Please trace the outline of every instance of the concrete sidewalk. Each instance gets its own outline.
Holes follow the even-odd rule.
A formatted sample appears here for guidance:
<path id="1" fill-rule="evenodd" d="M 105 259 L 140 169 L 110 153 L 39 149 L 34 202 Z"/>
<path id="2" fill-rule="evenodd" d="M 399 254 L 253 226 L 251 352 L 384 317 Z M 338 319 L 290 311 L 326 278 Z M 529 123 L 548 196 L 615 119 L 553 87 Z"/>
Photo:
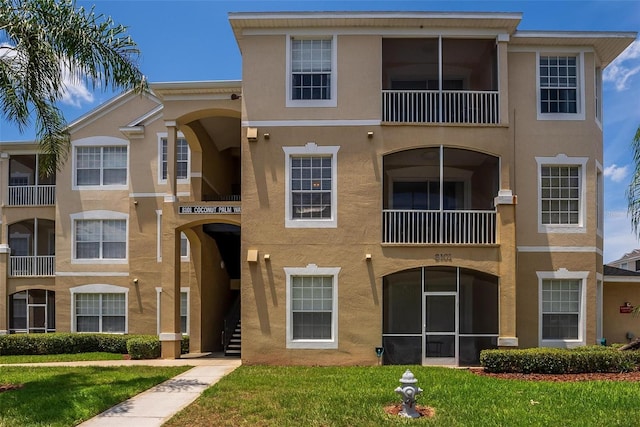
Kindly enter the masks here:
<path id="1" fill-rule="evenodd" d="M 150 427 L 160 426 L 176 413 L 194 401 L 202 392 L 241 365 L 240 359 L 207 356 L 201 357 L 192 357 L 188 356 L 180 359 L 170 360 L 165 359 L 151 360 L 122 360 L 79 362 L 57 362 L 28 365 L 58 366 L 193 366 L 193 368 L 115 406 L 87 421 L 78 426 L 84 427 L 112 427 L 117 426 Z"/>

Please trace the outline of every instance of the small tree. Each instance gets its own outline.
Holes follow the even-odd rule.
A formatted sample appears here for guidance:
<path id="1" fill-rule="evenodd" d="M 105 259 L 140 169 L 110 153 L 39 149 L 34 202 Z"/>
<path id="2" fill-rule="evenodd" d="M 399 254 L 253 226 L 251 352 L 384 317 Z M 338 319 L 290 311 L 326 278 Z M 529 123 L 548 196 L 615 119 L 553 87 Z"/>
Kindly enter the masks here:
<path id="1" fill-rule="evenodd" d="M 0 0 L 0 113 L 7 121 L 15 123 L 21 132 L 31 125 L 31 120 L 35 117 L 35 130 L 43 161 L 41 173 L 52 174 L 63 165 L 68 153 L 69 136 L 65 119 L 57 104 L 64 90 L 63 73 L 69 72 L 72 79 L 88 83 L 92 88 L 133 89 L 140 92 L 146 89 L 146 80 L 136 64 L 139 51 L 124 26 L 115 24 L 112 19 L 101 14 L 96 15 L 93 7 L 88 10 L 76 6 L 75 0 Z"/>
<path id="2" fill-rule="evenodd" d="M 627 190 L 628 212 L 631 217 L 631 222 L 632 228 L 635 234 L 640 236 L 640 127 L 639 125 L 632 142 L 632 146 L 634 166 L 634 170 L 632 178 Z"/>

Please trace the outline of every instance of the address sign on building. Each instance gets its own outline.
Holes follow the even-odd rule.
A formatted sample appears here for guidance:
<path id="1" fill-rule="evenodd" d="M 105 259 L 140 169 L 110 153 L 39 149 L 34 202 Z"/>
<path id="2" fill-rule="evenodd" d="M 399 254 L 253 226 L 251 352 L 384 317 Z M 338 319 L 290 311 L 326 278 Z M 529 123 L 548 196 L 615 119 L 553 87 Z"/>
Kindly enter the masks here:
<path id="1" fill-rule="evenodd" d="M 241 214 L 241 206 L 179 206 L 179 214 Z"/>

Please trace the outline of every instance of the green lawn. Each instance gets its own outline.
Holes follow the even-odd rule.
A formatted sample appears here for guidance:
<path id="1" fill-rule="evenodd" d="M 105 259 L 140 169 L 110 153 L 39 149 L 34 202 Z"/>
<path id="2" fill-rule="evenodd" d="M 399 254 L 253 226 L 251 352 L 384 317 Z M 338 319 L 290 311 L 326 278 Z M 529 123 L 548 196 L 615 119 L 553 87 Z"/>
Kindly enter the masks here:
<path id="1" fill-rule="evenodd" d="M 0 367 L 0 384 L 23 384 L 22 388 L 0 393 L 0 427 L 33 426 L 73 426 L 153 386 L 189 369 L 189 367 L 149 367 L 145 366 L 123 367 Z"/>
<path id="2" fill-rule="evenodd" d="M 79 361 L 113 360 L 122 360 L 124 355 L 112 353 L 96 352 L 92 352 L 90 353 L 64 354 L 40 355 L 6 355 L 0 356 L 0 364 L 31 363 L 62 362 Z"/>
<path id="3" fill-rule="evenodd" d="M 425 367 L 410 367 L 424 392 L 418 397 L 418 404 L 435 408 L 435 418 L 410 420 L 386 414 L 383 409 L 386 405 L 400 402 L 399 396 L 394 392 L 405 369 L 399 366 L 370 367 L 286 367 L 242 366 L 205 392 L 196 402 L 170 420 L 165 426 L 371 426 L 396 425 L 463 426 L 624 426 L 640 425 L 640 383 L 622 382 L 571 382 L 562 383 L 507 380 L 476 375 L 466 370 Z"/>

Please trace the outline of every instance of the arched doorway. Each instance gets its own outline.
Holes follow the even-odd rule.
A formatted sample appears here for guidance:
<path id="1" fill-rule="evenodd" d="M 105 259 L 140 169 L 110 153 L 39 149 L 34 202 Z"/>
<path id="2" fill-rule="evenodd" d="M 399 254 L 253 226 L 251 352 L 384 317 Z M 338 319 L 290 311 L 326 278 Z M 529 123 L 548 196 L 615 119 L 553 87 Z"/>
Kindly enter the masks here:
<path id="1" fill-rule="evenodd" d="M 498 329 L 498 277 L 481 272 L 458 267 L 422 267 L 390 274 L 383 279 L 383 330 L 384 364 L 458 365 L 463 366 L 479 365 L 480 350 L 497 347 Z"/>

